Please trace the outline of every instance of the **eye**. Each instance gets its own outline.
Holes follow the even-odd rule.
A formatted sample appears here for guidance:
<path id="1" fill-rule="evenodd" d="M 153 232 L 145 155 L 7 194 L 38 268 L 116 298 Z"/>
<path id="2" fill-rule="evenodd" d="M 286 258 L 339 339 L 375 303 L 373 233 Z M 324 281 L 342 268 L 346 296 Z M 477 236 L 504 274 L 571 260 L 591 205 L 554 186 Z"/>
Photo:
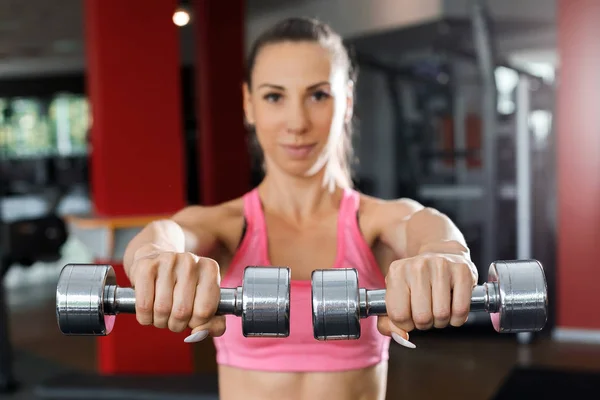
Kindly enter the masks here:
<path id="1" fill-rule="evenodd" d="M 268 93 L 263 96 L 263 98 L 268 102 L 275 103 L 281 99 L 282 95 L 278 93 Z"/>
<path id="2" fill-rule="evenodd" d="M 319 91 L 314 92 L 312 96 L 314 100 L 319 101 L 323 101 L 328 99 L 331 97 L 330 94 L 322 90 L 317 90 Z"/>

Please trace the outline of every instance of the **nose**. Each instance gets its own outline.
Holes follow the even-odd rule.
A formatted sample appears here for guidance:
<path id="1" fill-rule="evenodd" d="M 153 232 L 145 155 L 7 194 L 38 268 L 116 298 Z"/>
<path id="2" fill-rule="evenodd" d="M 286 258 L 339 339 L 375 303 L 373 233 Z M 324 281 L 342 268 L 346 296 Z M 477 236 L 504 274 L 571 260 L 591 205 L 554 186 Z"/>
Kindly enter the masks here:
<path id="1" fill-rule="evenodd" d="M 300 134 L 305 133 L 308 129 L 309 122 L 309 118 L 305 107 L 302 101 L 296 101 L 294 102 L 290 102 L 288 106 L 287 121 L 287 132 L 294 134 Z"/>

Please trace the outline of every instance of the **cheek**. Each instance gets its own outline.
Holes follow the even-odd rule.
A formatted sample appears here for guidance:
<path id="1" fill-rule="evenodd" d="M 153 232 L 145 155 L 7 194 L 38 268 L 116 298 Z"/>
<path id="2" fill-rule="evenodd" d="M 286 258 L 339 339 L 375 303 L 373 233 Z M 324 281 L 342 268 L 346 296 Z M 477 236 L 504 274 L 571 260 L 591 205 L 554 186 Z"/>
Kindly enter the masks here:
<path id="1" fill-rule="evenodd" d="M 331 129 L 331 125 L 334 117 L 334 107 L 332 102 L 322 104 L 316 104 L 310 108 L 310 116 L 312 124 L 316 133 L 321 134 L 328 134 Z"/>
<path id="2" fill-rule="evenodd" d="M 268 147 L 270 143 L 276 142 L 277 133 L 281 131 L 282 122 L 281 113 L 274 109 L 264 106 L 262 107 L 258 107 L 255 111 L 255 125 L 258 137 L 259 140 L 264 147 Z"/>

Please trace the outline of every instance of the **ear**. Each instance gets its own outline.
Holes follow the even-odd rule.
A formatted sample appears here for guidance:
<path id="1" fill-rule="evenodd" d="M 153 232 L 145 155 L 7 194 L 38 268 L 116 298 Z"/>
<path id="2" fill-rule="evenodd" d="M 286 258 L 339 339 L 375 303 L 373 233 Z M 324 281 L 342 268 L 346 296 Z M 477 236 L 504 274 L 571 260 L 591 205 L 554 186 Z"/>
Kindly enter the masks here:
<path id="1" fill-rule="evenodd" d="M 246 123 L 250 125 L 254 125 L 254 112 L 253 107 L 250 90 L 247 82 L 244 82 L 243 87 L 243 106 L 245 115 Z"/>
<path id="2" fill-rule="evenodd" d="M 354 105 L 354 86 L 353 82 L 349 82 L 348 84 L 347 93 L 347 105 L 345 117 L 345 122 L 347 123 L 351 121 L 353 117 Z"/>

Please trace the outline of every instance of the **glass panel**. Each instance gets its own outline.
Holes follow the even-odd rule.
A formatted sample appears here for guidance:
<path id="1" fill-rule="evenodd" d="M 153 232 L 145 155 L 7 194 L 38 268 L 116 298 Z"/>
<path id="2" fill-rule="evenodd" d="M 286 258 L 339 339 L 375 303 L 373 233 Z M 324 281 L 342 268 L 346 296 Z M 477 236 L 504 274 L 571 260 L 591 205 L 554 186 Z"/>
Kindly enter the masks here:
<path id="1" fill-rule="evenodd" d="M 0 98 L 0 154 L 5 157 L 12 158 L 25 158 L 56 155 L 63 156 L 87 154 L 88 150 L 87 138 L 90 121 L 88 102 L 86 96 L 67 94 L 58 94 L 48 101 L 37 98 L 22 98 L 8 99 Z"/>

